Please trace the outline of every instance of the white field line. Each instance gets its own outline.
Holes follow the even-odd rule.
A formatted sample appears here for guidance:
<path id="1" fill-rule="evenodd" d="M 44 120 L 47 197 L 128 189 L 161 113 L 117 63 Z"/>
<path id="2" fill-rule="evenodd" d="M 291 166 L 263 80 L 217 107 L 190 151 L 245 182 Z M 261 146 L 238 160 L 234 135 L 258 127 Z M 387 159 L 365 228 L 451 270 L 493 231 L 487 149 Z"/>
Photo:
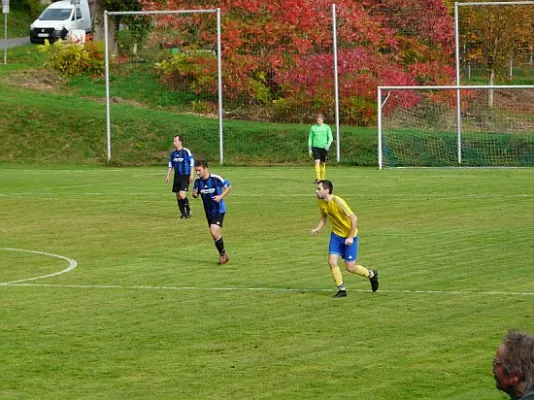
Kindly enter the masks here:
<path id="1" fill-rule="evenodd" d="M 26 199 L 43 199 L 38 196 L 48 196 L 55 197 L 59 200 L 70 199 L 74 199 L 78 200 L 83 198 L 85 201 L 87 196 L 114 196 L 127 196 L 136 199 L 147 196 L 160 197 L 167 194 L 149 192 L 151 193 L 142 193 L 114 192 L 102 193 L 94 192 L 82 193 L 78 192 L 76 196 L 68 195 L 64 196 L 53 192 L 14 192 L 12 193 L 0 193 L 0 197 Z M 438 196 L 431 194 L 416 194 L 388 193 L 380 193 L 376 194 L 360 194 L 346 195 L 343 197 L 352 198 L 360 197 L 369 198 L 377 197 L 380 198 L 384 197 L 388 198 L 391 197 L 412 199 L 415 198 L 429 198 L 437 200 L 444 199 L 444 200 L 467 199 L 492 199 L 515 198 L 526 198 L 533 197 L 533 194 L 522 194 L 500 195 L 491 194 L 451 196 Z M 313 191 L 295 194 L 281 193 L 232 193 L 232 197 L 281 197 L 288 198 L 292 197 L 297 198 L 315 198 Z"/>
<path id="2" fill-rule="evenodd" d="M 56 276 L 66 273 L 74 269 L 77 265 L 77 261 L 60 255 L 45 252 L 30 250 L 19 249 L 13 248 L 0 248 L 0 250 L 9 251 L 23 252 L 42 255 L 58 258 L 65 260 L 69 263 L 69 267 L 61 271 L 45 275 L 13 281 L 7 282 L 0 282 L 0 286 L 6 286 L 24 282 L 32 281 Z"/>
<path id="3" fill-rule="evenodd" d="M 154 204 L 169 203 L 169 198 L 172 203 L 172 196 L 163 196 L 160 194 L 158 200 L 143 200 L 139 195 L 133 196 L 129 199 L 119 198 L 103 198 L 105 199 L 88 198 L 83 196 L 77 197 L 70 196 L 60 197 L 52 197 L 46 198 L 46 201 L 78 201 L 82 200 L 89 203 L 124 203 L 126 202 L 146 204 Z M 43 201 L 42 197 L 37 195 L 27 196 L 18 196 L 2 194 L 0 192 L 0 197 L 12 199 L 20 199 L 32 201 Z M 287 199 L 293 203 L 309 203 L 309 199 Z M 250 200 L 233 200 L 230 204 L 250 204 Z M 271 204 L 273 200 L 267 200 L 259 201 L 255 200 L 253 204 Z M 311 196 L 303 196 L 302 197 L 309 197 L 313 202 L 314 198 Z M 114 193 L 112 197 L 118 197 Z M 281 195 L 278 197 L 289 197 Z M 256 195 L 258 196 L 265 197 L 261 195 Z"/>
<path id="4" fill-rule="evenodd" d="M 454 166 L 452 167 L 389 167 L 379 172 L 383 174 L 390 172 L 400 171 L 421 170 L 431 171 L 439 173 L 450 170 L 454 171 L 459 170 L 529 170 L 533 168 L 529 167 L 519 167 L 515 166 L 511 167 L 502 166 L 486 167 L 464 166 Z M 33 174 L 37 172 L 54 172 L 58 171 L 64 173 L 73 173 L 71 174 L 81 173 L 85 174 L 90 173 L 102 174 L 103 173 L 118 173 L 131 174 L 134 168 L 106 168 L 105 170 L 94 168 L 89 168 L 85 169 L 80 169 L 12 169 L 2 169 L 0 172 L 28 172 Z M 302 171 L 311 169 L 307 166 L 258 166 L 256 167 L 246 168 L 251 170 L 272 171 Z M 157 176 L 165 176 L 165 172 L 147 172 L 145 173 L 135 172 L 132 177 Z M 357 171 L 357 168 L 338 166 L 330 166 L 332 172 L 339 172 L 344 170 Z M 243 167 L 223 167 L 225 172 L 231 172 L 240 171 L 244 169 Z M 375 168 L 363 171 L 364 174 L 374 173 L 378 172 Z M 162 170 L 166 172 L 166 164 L 162 163 Z"/>
<path id="5" fill-rule="evenodd" d="M 161 291 L 245 291 L 266 292 L 299 293 L 311 293 L 334 292 L 334 289 L 291 288 L 245 287 L 189 287 L 130 285 L 95 285 L 73 284 L 42 284 L 20 283 L 5 283 L 4 286 L 21 287 L 34 287 L 84 289 L 111 289 L 134 290 Z M 513 292 L 491 291 L 449 291 L 427 290 L 409 290 L 381 289 L 376 293 L 401 294 L 445 295 L 467 295 L 490 296 L 534 296 L 534 292 Z M 348 289 L 349 292 L 366 293 L 370 293 L 371 290 Z"/>
<path id="6" fill-rule="evenodd" d="M 297 293 L 309 293 L 332 292 L 333 289 L 291 288 L 246 287 L 182 287 L 172 286 L 104 285 L 64 284 L 46 284 L 24 283 L 27 282 L 57 276 L 68 272 L 76 268 L 77 264 L 76 260 L 59 255 L 45 252 L 12 248 L 0 248 L 0 250 L 9 251 L 25 252 L 59 258 L 69 262 L 69 267 L 61 271 L 50 274 L 7 282 L 0 282 L 0 286 L 23 287 L 45 287 L 60 288 L 83 289 L 112 289 L 135 290 L 168 291 L 243 291 Z M 398 294 L 423 294 L 446 295 L 472 295 L 493 296 L 497 295 L 508 296 L 534 296 L 534 292 L 512 292 L 490 291 L 448 291 L 426 290 L 404 290 L 386 289 L 379 292 Z M 354 289 L 350 292 L 367 293 L 372 292 L 369 290 Z"/>

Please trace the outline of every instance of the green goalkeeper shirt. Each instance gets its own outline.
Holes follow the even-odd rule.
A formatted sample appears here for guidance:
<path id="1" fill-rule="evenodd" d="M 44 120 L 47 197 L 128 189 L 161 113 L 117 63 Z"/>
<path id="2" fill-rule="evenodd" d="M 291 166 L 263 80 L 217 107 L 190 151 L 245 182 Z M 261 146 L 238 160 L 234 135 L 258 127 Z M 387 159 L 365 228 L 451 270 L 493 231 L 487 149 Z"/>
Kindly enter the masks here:
<path id="1" fill-rule="evenodd" d="M 332 132 L 329 126 L 324 123 L 320 125 L 316 124 L 311 127 L 309 133 L 308 144 L 308 148 L 316 147 L 319 148 L 329 148 L 333 140 Z"/>

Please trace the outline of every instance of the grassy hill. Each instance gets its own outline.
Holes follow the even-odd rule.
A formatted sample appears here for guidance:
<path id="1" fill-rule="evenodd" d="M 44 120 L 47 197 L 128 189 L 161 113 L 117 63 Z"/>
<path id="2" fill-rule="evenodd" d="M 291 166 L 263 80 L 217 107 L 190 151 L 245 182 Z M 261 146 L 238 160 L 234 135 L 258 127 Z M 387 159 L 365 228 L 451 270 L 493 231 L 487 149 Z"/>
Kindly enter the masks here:
<path id="1" fill-rule="evenodd" d="M 9 64 L 0 67 L 0 108 L 2 147 L 0 163 L 49 163 L 108 164 L 105 98 L 105 80 L 101 77 L 79 76 L 68 80 L 62 79 L 45 66 L 47 57 L 33 44 L 9 50 Z M 197 157 L 219 162 L 220 154 L 218 119 L 191 112 L 190 93 L 172 91 L 164 86 L 150 67 L 145 64 L 141 82 L 136 82 L 130 69 L 111 76 L 112 95 L 111 114 L 111 165 L 160 165 L 165 163 L 172 146 L 172 138 L 177 132 L 185 135 L 185 144 Z M 224 163 L 230 165 L 306 165 L 311 162 L 307 152 L 307 135 L 309 124 L 280 124 L 252 121 L 234 120 L 224 117 L 223 149 Z M 391 163 L 399 166 L 412 165 L 455 165 L 456 133 L 438 134 L 431 140 L 410 128 L 395 139 L 403 161 L 393 151 L 391 143 L 385 149 Z M 489 132 L 489 137 L 479 134 L 462 145 L 467 165 L 480 166 L 492 165 L 486 153 L 489 147 L 501 149 L 497 153 L 506 155 L 504 164 L 497 160 L 495 165 L 524 166 L 532 165 L 532 134 L 510 135 L 506 133 Z M 340 126 L 340 160 L 343 165 L 377 166 L 377 131 L 375 127 L 366 128 Z M 523 112 L 526 126 L 532 123 L 532 114 Z M 335 152 L 331 150 L 331 159 L 335 159 Z"/>
<path id="2" fill-rule="evenodd" d="M 26 11 L 21 8 L 10 6 L 10 12 L 7 16 L 7 37 L 10 38 L 24 37 L 29 36 L 29 29 L 30 25 L 35 19 Z M 1 22 L 0 39 L 4 39 L 4 16 L 5 15 L 1 14 L 0 19 Z M 2 42 L 2 49 L 4 47 Z"/>
<path id="3" fill-rule="evenodd" d="M 3 150 L 0 156 L 0 162 L 27 162 L 103 164 L 107 162 L 107 153 L 104 79 L 83 77 L 67 81 L 59 78 L 45 67 L 45 55 L 38 52 L 36 46 L 29 45 L 9 50 L 10 63 L 0 70 L 0 116 L 5 123 L 0 127 L 0 133 L 3 139 Z M 112 106 L 112 165 L 139 165 L 160 164 L 166 162 L 174 134 L 183 132 L 186 136 L 186 145 L 192 149 L 197 157 L 219 160 L 218 120 L 191 114 L 179 113 L 149 101 L 161 90 L 156 87 L 141 100 L 129 101 L 132 95 L 121 93 Z M 307 153 L 307 125 L 281 124 L 231 120 L 224 120 L 224 151 L 225 163 L 234 165 L 253 164 L 261 165 L 310 163 Z M 343 127 L 343 142 L 342 163 L 356 165 L 376 165 L 376 129 Z"/>

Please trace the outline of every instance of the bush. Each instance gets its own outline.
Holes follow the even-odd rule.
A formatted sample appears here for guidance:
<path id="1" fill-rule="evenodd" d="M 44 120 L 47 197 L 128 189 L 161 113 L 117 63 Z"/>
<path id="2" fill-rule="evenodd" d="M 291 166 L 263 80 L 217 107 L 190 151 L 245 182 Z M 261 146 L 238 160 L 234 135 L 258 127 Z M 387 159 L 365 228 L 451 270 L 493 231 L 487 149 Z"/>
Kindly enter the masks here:
<path id="1" fill-rule="evenodd" d="M 90 41 L 82 45 L 59 40 L 51 45 L 46 40 L 44 45 L 38 46 L 39 51 L 43 51 L 48 53 L 48 58 L 46 66 L 51 68 L 64 78 L 72 77 L 81 74 L 88 74 L 95 75 L 102 74 L 105 68 L 103 45 L 101 42 L 96 42 Z"/>
<path id="2" fill-rule="evenodd" d="M 160 62 L 155 64 L 155 69 L 161 73 L 163 82 L 172 90 L 190 90 L 197 94 L 217 94 L 217 57 L 208 51 L 198 50 L 183 53 L 173 54 L 168 58 L 164 59 Z"/>

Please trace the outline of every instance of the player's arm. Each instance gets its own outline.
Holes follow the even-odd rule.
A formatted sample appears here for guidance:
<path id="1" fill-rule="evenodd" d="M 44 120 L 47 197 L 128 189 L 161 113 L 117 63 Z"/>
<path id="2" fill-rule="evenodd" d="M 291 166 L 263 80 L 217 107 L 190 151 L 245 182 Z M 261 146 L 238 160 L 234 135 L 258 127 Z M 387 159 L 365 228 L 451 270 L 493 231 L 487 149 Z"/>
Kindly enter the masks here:
<path id="1" fill-rule="evenodd" d="M 170 182 L 169 181 L 170 176 L 171 172 L 173 169 L 172 156 L 172 152 L 169 158 L 167 174 L 165 180 L 166 183 Z"/>
<path id="2" fill-rule="evenodd" d="M 190 173 L 189 182 L 191 183 L 195 181 L 195 161 L 193 155 L 190 153 L 191 154 L 190 159 Z"/>
<path id="3" fill-rule="evenodd" d="M 357 227 L 357 218 L 355 214 L 353 212 L 352 214 L 348 216 L 351 222 L 351 229 L 349 235 L 349 237 L 345 240 L 345 244 L 347 245 L 351 245 L 353 242 Z"/>
<path id="4" fill-rule="evenodd" d="M 171 171 L 174 169 L 171 167 L 169 167 L 167 171 L 167 176 L 166 174 L 165 182 L 167 183 L 169 182 Z"/>
<path id="5" fill-rule="evenodd" d="M 198 180 L 195 180 L 193 187 L 192 196 L 193 198 L 197 198 L 199 197 L 198 186 L 199 188 Z"/>
<path id="6" fill-rule="evenodd" d="M 327 141 L 326 150 L 328 151 L 333 141 L 333 137 L 332 132 L 330 127 L 328 125 L 327 134 Z"/>
<path id="7" fill-rule="evenodd" d="M 322 228 L 325 224 L 327 220 L 327 216 L 325 215 L 321 215 L 321 217 L 318 222 L 317 226 L 311 231 L 312 235 L 316 235 Z"/>
<path id="8" fill-rule="evenodd" d="M 218 203 L 231 191 L 231 185 L 227 185 L 229 186 L 226 186 L 222 193 L 213 197 L 213 202 L 214 200 L 217 204 Z"/>
<path id="9" fill-rule="evenodd" d="M 311 156 L 312 154 L 313 136 L 313 125 L 310 129 L 308 139 L 308 151 Z"/>

